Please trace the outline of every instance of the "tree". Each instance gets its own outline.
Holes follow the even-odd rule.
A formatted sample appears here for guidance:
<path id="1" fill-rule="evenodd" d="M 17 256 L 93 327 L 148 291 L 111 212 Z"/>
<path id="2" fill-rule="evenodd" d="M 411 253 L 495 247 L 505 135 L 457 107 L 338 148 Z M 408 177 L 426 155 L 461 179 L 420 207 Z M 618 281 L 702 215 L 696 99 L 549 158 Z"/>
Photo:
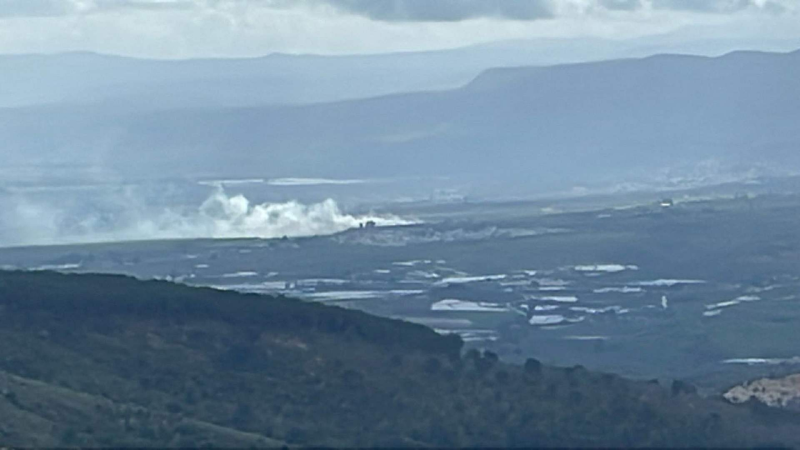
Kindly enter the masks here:
<path id="1" fill-rule="evenodd" d="M 236 427 L 240 429 L 244 429 L 250 423 L 254 416 L 253 411 L 251 405 L 246 403 L 242 403 L 237 406 L 231 418 L 231 423 Z"/>
<path id="2" fill-rule="evenodd" d="M 432 375 L 437 373 L 441 370 L 442 365 L 439 359 L 434 357 L 431 357 L 426 360 L 424 364 L 424 370 L 427 374 Z"/>
<path id="3" fill-rule="evenodd" d="M 533 358 L 529 358 L 525 361 L 524 368 L 524 372 L 529 375 L 541 373 L 541 369 L 542 365 L 541 362 Z"/>
<path id="4" fill-rule="evenodd" d="M 500 384 L 505 384 L 509 382 L 510 378 L 510 376 L 508 372 L 504 370 L 499 370 L 495 375 L 495 377 L 496 381 Z"/>
<path id="5" fill-rule="evenodd" d="M 481 358 L 481 355 L 479 350 L 473 348 L 467 351 L 464 356 L 465 360 L 474 362 Z"/>
<path id="6" fill-rule="evenodd" d="M 693 385 L 684 381 L 680 380 L 674 380 L 671 386 L 671 391 L 673 396 L 677 396 L 681 394 L 697 394 L 697 388 Z"/>

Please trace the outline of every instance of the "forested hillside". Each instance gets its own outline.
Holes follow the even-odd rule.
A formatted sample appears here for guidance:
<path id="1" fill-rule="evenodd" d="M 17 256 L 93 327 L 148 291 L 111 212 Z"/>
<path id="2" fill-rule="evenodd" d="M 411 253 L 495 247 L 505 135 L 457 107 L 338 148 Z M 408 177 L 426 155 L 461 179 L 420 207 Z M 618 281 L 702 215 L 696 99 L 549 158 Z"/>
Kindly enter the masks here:
<path id="1" fill-rule="evenodd" d="M 680 381 L 666 387 L 654 382 L 636 382 L 583 369 L 546 367 L 531 359 L 523 367 L 504 364 L 493 353 L 472 351 L 463 354 L 459 337 L 443 337 L 422 326 L 370 316 L 364 313 L 289 299 L 248 295 L 107 275 L 68 275 L 46 272 L 0 272 L 0 443 L 13 446 L 338 446 L 701 446 L 800 445 L 800 418 L 789 413 L 765 412 L 753 406 L 735 407 L 717 399 L 702 399 Z"/>

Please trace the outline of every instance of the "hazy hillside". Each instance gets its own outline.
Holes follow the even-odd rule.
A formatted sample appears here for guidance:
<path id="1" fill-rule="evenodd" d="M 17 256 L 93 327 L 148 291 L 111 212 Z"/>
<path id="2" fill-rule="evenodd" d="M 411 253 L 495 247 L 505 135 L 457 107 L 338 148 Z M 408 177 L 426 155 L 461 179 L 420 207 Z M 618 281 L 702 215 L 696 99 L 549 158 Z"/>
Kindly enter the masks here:
<path id="1" fill-rule="evenodd" d="M 190 175 L 249 176 L 317 176 L 358 178 L 433 175 L 465 176 L 474 179 L 524 180 L 529 188 L 613 179 L 617 181 L 636 173 L 645 177 L 655 168 L 686 166 L 710 158 L 730 164 L 755 163 L 790 168 L 800 167 L 796 150 L 800 140 L 800 82 L 800 52 L 785 54 L 738 52 L 717 58 L 669 56 L 525 69 L 488 70 L 467 87 L 445 92 L 404 94 L 328 104 L 225 109 L 199 108 L 136 113 L 109 106 L 76 107 L 60 106 L 0 110 L 0 138 L 8 165 L 64 164 L 110 168 L 127 177 L 149 177 L 157 166 L 160 176 Z"/>
<path id="2" fill-rule="evenodd" d="M 395 93 L 452 88 L 464 85 L 487 68 L 529 65 L 547 65 L 649 55 L 668 52 L 710 55 L 718 55 L 735 48 L 749 48 L 753 43 L 724 41 L 720 42 L 674 37 L 667 42 L 644 38 L 622 41 L 583 38 L 499 42 L 441 51 L 339 56 L 272 54 L 265 57 L 173 60 L 152 60 L 87 53 L 75 53 L 44 55 L 0 55 L 0 108 L 59 103 L 80 104 L 106 103 L 120 109 L 157 109 L 183 107 L 228 107 L 272 104 L 329 102 Z M 780 49 L 791 48 L 791 42 L 763 39 L 755 47 Z"/>
<path id="3" fill-rule="evenodd" d="M 287 299 L 190 288 L 163 282 L 142 282 L 119 276 L 18 272 L 0 272 L 0 407 L 0 441 L 11 446 L 194 446 L 263 447 L 284 445 L 361 446 L 699 446 L 775 444 L 797 445 L 797 418 L 789 413 L 766 413 L 698 397 L 689 386 L 676 381 L 669 390 L 654 383 L 628 381 L 612 375 L 592 373 L 580 367 L 564 369 L 545 367 L 531 359 L 522 367 L 502 364 L 493 353 L 468 352 L 462 358 L 460 338 L 440 336 L 422 326 L 368 316 L 363 313 Z"/>
<path id="4" fill-rule="evenodd" d="M 396 93 L 453 88 L 466 84 L 483 70 L 494 67 L 553 64 L 624 56 L 631 44 L 616 46 L 601 40 L 542 40 L 535 43 L 504 43 L 439 51 L 337 56 L 275 54 L 255 58 L 152 60 L 88 53 L 73 53 L 49 55 L 0 55 L 0 107 L 30 106 L 37 104 L 83 104 L 106 103 L 120 109 L 158 109 L 182 107 L 225 107 L 328 102 Z"/>
<path id="5" fill-rule="evenodd" d="M 39 55 L 0 56 L 0 106 L 10 107 L 52 103 L 71 104 L 111 103 L 118 109 L 157 109 L 181 107 L 223 107 L 291 103 L 311 103 L 365 97 L 397 92 L 448 88 L 464 84 L 495 61 L 476 61 L 445 52 L 331 57 L 311 55 L 274 54 L 258 58 L 232 59 L 150 60 L 86 53 Z"/>

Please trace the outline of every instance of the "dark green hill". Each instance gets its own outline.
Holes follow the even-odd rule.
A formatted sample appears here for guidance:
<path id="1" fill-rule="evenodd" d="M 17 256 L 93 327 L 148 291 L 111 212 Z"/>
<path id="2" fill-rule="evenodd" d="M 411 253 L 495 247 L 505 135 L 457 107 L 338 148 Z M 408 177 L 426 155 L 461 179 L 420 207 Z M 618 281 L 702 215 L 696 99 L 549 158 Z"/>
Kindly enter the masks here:
<path id="1" fill-rule="evenodd" d="M 108 275 L 67 275 L 44 272 L 0 272 L 0 444 L 15 446 L 221 446 L 232 447 L 300 445 L 333 446 L 683 446 L 799 445 L 800 422 L 794 415 L 764 413 L 697 396 L 678 383 L 670 391 L 654 383 L 637 382 L 575 368 L 542 367 L 531 359 L 525 367 L 502 364 L 492 353 L 461 355 L 461 339 L 441 336 L 421 326 L 379 318 L 359 312 L 288 299 L 239 294 Z"/>

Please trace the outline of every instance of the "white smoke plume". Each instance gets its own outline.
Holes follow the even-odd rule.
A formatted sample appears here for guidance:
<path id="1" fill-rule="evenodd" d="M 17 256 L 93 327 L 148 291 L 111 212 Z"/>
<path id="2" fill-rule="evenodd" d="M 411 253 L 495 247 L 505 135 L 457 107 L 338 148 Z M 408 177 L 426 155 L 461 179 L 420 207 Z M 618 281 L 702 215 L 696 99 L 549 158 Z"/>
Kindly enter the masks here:
<path id="1" fill-rule="evenodd" d="M 374 215 L 356 216 L 342 213 L 335 201 L 328 199 L 320 203 L 306 205 L 293 201 L 282 203 L 268 203 L 252 205 L 244 195 L 227 196 L 224 191 L 218 190 L 200 206 L 199 220 L 211 228 L 210 236 L 223 238 L 240 237 L 250 237 L 271 238 L 285 236 L 302 236 L 330 234 L 356 227 L 367 221 L 373 221 L 379 226 L 399 225 L 413 223 L 394 216 L 378 216 Z"/>
<path id="2" fill-rule="evenodd" d="M 355 215 L 344 213 L 332 198 L 312 205 L 295 202 L 254 204 L 243 195 L 229 195 L 220 187 L 198 207 L 192 209 L 169 207 L 154 208 L 132 193 L 115 197 L 113 207 L 97 208 L 77 211 L 71 204 L 38 204 L 22 196 L 0 197 L 0 246 L 41 245 L 139 240 L 191 238 L 270 238 L 307 236 L 331 234 L 358 227 L 362 223 L 373 221 L 378 226 L 405 225 L 415 221 L 391 215 Z"/>

